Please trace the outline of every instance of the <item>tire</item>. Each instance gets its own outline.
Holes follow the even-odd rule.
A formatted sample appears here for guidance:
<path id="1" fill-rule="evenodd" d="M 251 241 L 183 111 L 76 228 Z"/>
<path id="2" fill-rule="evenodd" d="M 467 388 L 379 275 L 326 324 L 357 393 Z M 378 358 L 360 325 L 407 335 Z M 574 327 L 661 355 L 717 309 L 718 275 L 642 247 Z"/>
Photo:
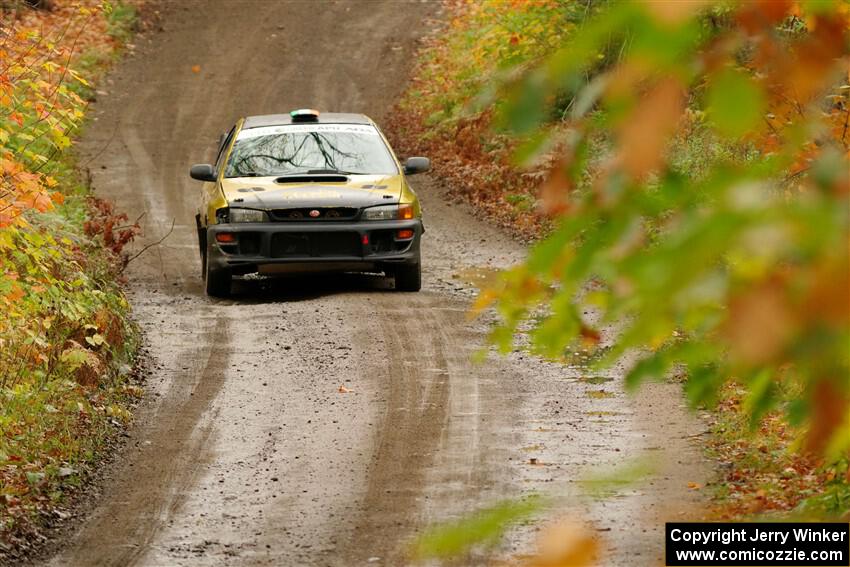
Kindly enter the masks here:
<path id="1" fill-rule="evenodd" d="M 204 266 L 204 272 L 205 288 L 207 296 L 225 298 L 230 296 L 232 277 L 230 269 L 211 269 L 205 253 L 203 262 Z"/>
<path id="2" fill-rule="evenodd" d="M 395 273 L 395 288 L 397 291 L 412 292 L 418 292 L 421 288 L 421 263 L 407 264 L 397 267 Z"/>

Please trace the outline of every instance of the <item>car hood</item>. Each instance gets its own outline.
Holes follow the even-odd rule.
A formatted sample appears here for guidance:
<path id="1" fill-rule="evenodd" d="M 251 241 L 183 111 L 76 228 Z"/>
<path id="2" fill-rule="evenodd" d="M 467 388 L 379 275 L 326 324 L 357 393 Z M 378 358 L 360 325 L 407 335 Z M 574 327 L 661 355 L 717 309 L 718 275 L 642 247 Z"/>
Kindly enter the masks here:
<path id="1" fill-rule="evenodd" d="M 402 187 L 402 176 L 368 175 L 353 175 L 345 182 L 331 182 L 323 181 L 291 183 L 278 183 L 275 177 L 249 178 L 228 178 L 222 180 L 222 189 L 230 206 L 253 208 L 266 210 L 287 208 L 341 206 L 362 208 L 375 205 L 399 203 Z"/>

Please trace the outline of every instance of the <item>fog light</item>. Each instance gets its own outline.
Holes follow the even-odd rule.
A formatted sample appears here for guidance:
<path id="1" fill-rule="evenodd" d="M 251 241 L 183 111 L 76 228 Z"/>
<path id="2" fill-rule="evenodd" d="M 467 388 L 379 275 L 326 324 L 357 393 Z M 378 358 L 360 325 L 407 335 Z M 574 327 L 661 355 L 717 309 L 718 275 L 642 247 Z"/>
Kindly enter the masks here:
<path id="1" fill-rule="evenodd" d="M 227 232 L 221 232 L 216 234 L 216 241 L 220 243 L 231 244 L 236 242 L 236 234 Z"/>
<path id="2" fill-rule="evenodd" d="M 404 240 L 413 238 L 414 234 L 414 231 L 410 229 L 402 229 L 397 231 L 397 238 L 400 239 Z"/>

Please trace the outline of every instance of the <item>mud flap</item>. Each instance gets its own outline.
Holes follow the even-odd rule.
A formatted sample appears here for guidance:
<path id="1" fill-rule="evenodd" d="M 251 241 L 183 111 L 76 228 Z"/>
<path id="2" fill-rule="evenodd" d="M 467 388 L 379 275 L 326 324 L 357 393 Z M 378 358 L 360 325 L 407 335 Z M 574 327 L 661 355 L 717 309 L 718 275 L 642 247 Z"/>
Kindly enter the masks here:
<path id="1" fill-rule="evenodd" d="M 200 213 L 195 215 L 197 234 L 198 237 L 199 253 L 202 259 L 206 249 L 206 230 L 202 227 L 200 217 Z"/>

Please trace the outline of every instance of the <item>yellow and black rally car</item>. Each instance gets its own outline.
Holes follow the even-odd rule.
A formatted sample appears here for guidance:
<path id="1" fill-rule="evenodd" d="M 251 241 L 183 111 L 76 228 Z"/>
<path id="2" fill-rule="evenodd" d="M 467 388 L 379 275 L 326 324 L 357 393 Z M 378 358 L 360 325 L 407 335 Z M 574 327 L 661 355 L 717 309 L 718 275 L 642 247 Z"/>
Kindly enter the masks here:
<path id="1" fill-rule="evenodd" d="M 336 271 L 341 272 L 383 272 L 394 277 L 397 290 L 418 291 L 421 286 L 420 240 L 423 232 L 420 203 L 404 176 L 429 170 L 429 159 L 413 156 L 401 165 L 373 120 L 361 114 L 321 113 L 314 110 L 297 110 L 288 114 L 247 117 L 238 121 L 221 139 L 215 164 L 193 165 L 190 171 L 191 177 L 204 182 L 202 200 L 196 219 L 206 292 L 213 296 L 228 296 L 233 276 L 290 272 Z"/>

